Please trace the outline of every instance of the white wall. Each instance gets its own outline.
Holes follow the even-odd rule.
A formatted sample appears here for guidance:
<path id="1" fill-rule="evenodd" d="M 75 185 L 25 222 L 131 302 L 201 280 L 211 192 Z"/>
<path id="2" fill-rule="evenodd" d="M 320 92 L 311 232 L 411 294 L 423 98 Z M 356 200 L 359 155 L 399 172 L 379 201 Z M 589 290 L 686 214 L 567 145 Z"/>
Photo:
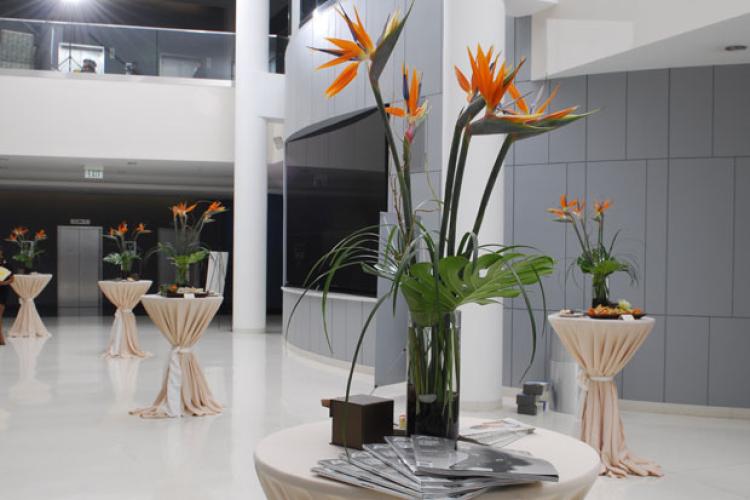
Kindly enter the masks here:
<path id="1" fill-rule="evenodd" d="M 0 155 L 113 159 L 171 160 L 214 162 L 234 162 L 234 89 L 231 82 L 105 75 L 64 75 L 48 72 L 17 72 L 13 74 L 0 74 Z M 282 118 L 284 114 L 284 75 L 264 74 L 257 81 L 259 95 L 263 95 L 261 115 L 268 118 Z"/>
<path id="2" fill-rule="evenodd" d="M 561 74 L 567 70 L 601 59 L 661 41 L 672 37 L 746 14 L 750 12 L 750 3 L 746 0 L 725 0 L 712 2 L 701 0 L 561 0 L 558 5 L 533 15 L 531 54 L 531 75 L 534 80 Z"/>

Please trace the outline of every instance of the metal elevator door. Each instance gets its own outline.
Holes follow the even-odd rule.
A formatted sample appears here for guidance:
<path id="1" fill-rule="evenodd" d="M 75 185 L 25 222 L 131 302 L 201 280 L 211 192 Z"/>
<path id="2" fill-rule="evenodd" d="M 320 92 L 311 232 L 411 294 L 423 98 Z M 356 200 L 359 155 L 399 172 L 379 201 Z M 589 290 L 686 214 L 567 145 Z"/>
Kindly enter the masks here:
<path id="1" fill-rule="evenodd" d="M 70 311 L 84 309 L 99 309 L 101 302 L 101 295 L 99 291 L 97 282 L 102 278 L 102 228 L 86 226 L 58 226 L 58 261 L 57 270 L 58 292 L 58 308 Z"/>

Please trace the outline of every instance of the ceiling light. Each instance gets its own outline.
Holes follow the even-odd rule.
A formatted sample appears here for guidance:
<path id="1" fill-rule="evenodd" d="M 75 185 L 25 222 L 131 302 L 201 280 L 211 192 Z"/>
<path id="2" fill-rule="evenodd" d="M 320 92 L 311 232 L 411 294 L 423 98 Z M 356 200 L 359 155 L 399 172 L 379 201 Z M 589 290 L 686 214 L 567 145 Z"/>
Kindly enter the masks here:
<path id="1" fill-rule="evenodd" d="M 746 45 L 739 44 L 735 44 L 733 45 L 729 45 L 724 48 L 724 50 L 730 52 L 739 51 L 743 51 L 747 49 Z"/>
<path id="2" fill-rule="evenodd" d="M 76 4 L 80 2 L 80 0 L 62 0 L 60 1 L 64 4 L 68 4 L 68 5 L 72 4 Z"/>

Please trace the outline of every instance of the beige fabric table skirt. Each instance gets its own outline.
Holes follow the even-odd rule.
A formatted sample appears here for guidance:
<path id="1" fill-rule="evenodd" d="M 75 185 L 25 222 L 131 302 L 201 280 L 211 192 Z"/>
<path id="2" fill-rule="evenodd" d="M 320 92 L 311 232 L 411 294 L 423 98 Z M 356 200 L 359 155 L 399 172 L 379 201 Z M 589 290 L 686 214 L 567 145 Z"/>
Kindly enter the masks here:
<path id="1" fill-rule="evenodd" d="M 44 289 L 48 285 L 52 278 L 52 274 L 29 274 L 27 275 L 14 275 L 14 280 L 11 286 L 19 298 L 20 307 L 16 318 L 9 333 L 9 337 L 47 337 L 51 335 L 42 321 L 35 306 L 34 300 Z"/>
<path id="2" fill-rule="evenodd" d="M 150 407 L 134 410 L 129 413 L 146 418 L 155 418 L 178 417 L 184 414 L 194 416 L 215 415 L 221 413 L 224 408 L 214 398 L 209 388 L 204 375 L 192 350 L 218 311 L 224 297 L 190 298 L 167 298 L 157 295 L 145 295 L 141 301 L 149 316 L 172 346 L 161 389 L 154 402 Z"/>
<path id="3" fill-rule="evenodd" d="M 148 280 L 140 281 L 99 281 L 98 286 L 108 300 L 117 307 L 111 332 L 109 343 L 103 357 L 112 358 L 120 357 L 129 358 L 143 358 L 152 354 L 142 350 L 139 344 L 136 320 L 133 310 L 140 301 L 142 296 L 148 291 L 151 286 L 152 282 Z"/>
<path id="4" fill-rule="evenodd" d="M 351 486 L 317 476 L 309 471 L 321 459 L 338 458 L 344 449 L 329 444 L 332 423 L 328 420 L 286 429 L 267 437 L 257 446 L 254 459 L 257 474 L 268 500 L 296 500 L 393 499 L 389 495 Z M 560 481 L 556 483 L 547 482 L 496 489 L 476 498 L 491 500 L 507 499 L 564 500 L 583 500 L 599 474 L 600 462 L 597 453 L 589 446 L 578 440 L 562 434 L 538 428 L 535 433 L 513 443 L 509 448 L 527 451 L 536 456 L 550 461 L 559 471 Z M 462 419 L 462 423 L 480 422 L 475 419 Z"/>
<path id="5" fill-rule="evenodd" d="M 599 452 L 602 463 L 601 473 L 616 477 L 624 477 L 630 474 L 642 476 L 662 476 L 662 471 L 656 463 L 632 455 L 625 442 L 625 435 L 619 411 L 617 387 L 613 379 L 627 364 L 653 329 L 654 320 L 648 317 L 633 321 L 615 320 L 600 320 L 588 318 L 566 318 L 555 314 L 548 317 L 564 346 L 582 368 L 578 383 L 586 393 L 581 413 L 581 439 Z"/>

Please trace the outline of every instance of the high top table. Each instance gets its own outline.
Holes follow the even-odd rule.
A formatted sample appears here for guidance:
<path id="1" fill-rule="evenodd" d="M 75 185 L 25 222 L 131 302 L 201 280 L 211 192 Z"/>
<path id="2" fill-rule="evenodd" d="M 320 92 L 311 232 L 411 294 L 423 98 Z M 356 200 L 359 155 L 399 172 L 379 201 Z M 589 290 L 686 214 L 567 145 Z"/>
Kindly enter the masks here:
<path id="1" fill-rule="evenodd" d="M 13 281 L 10 285 L 19 298 L 20 307 L 16 318 L 9 333 L 9 337 L 49 337 L 50 333 L 46 328 L 39 315 L 35 305 L 34 300 L 44 289 L 48 285 L 52 278 L 52 274 L 16 274 Z"/>
<path id="2" fill-rule="evenodd" d="M 267 498 L 271 500 L 343 500 L 348 499 L 383 500 L 392 499 L 392 496 L 320 477 L 309 471 L 321 459 L 338 458 L 344 452 L 343 448 L 329 444 L 331 433 L 331 421 L 327 420 L 282 430 L 267 437 L 258 444 L 254 455 L 256 472 Z M 576 439 L 546 429 L 536 429 L 534 433 L 523 437 L 509 445 L 508 449 L 527 451 L 536 457 L 547 460 L 555 466 L 559 474 L 559 482 L 543 482 L 493 489 L 476 498 L 491 500 L 509 499 L 520 500 L 583 500 L 599 474 L 600 462 L 597 453 L 589 446 Z M 461 418 L 462 425 L 481 423 L 478 419 Z"/>
<path id="3" fill-rule="evenodd" d="M 109 344 L 104 354 L 106 358 L 143 358 L 152 354 L 142 350 L 139 345 L 136 320 L 132 310 L 140 302 L 141 298 L 151 287 L 152 281 L 147 280 L 135 281 L 119 280 L 121 281 L 99 281 L 97 285 L 110 302 L 117 307 L 111 332 Z"/>
<path id="4" fill-rule="evenodd" d="M 617 387 L 613 379 L 627 364 L 652 331 L 655 319 L 646 317 L 633 321 L 595 319 L 584 317 L 562 317 L 558 314 L 549 315 L 549 320 L 564 346 L 582 368 L 579 377 L 579 384 L 586 393 L 581 410 L 581 439 L 599 452 L 602 464 L 600 473 L 615 477 L 624 477 L 630 474 L 642 476 L 662 476 L 662 471 L 657 464 L 633 455 L 626 446 L 624 430 L 619 411 Z"/>
<path id="5" fill-rule="evenodd" d="M 222 412 L 223 407 L 214 399 L 192 349 L 198 341 L 218 311 L 223 301 L 223 297 L 189 298 L 169 298 L 158 295 L 147 295 L 141 298 L 141 302 L 149 316 L 172 346 L 161 389 L 152 406 L 132 411 L 129 413 L 146 418 L 157 418 L 178 417 L 184 414 L 195 416 L 214 415 Z"/>

